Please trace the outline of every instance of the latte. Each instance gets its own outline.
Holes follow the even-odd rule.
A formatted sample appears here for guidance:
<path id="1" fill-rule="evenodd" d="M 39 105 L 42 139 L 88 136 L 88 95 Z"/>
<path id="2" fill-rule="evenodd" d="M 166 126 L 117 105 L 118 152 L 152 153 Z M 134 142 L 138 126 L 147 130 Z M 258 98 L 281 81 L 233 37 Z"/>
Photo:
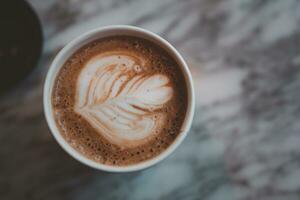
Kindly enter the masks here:
<path id="1" fill-rule="evenodd" d="M 135 37 L 123 36 L 105 38 L 92 42 L 81 48 L 70 57 L 57 75 L 52 95 L 52 105 L 56 123 L 62 135 L 72 147 L 85 156 L 98 162 L 110 165 L 130 165 L 153 158 L 165 150 L 173 143 L 180 131 L 181 126 L 185 117 L 187 105 L 187 90 L 185 81 L 179 66 L 171 56 L 161 48 L 149 41 Z"/>

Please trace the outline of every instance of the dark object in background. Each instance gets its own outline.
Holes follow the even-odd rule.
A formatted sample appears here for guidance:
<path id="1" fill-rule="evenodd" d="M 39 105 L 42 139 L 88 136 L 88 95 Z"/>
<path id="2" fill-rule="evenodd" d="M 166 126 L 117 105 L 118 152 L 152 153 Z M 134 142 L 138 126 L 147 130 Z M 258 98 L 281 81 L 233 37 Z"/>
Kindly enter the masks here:
<path id="1" fill-rule="evenodd" d="M 36 65 L 41 54 L 42 48 L 42 40 L 43 42 L 41 26 L 37 16 L 33 10 L 25 0 L 1 0 L 0 3 L 0 70 L 0 95 L 12 88 L 30 73 Z"/>

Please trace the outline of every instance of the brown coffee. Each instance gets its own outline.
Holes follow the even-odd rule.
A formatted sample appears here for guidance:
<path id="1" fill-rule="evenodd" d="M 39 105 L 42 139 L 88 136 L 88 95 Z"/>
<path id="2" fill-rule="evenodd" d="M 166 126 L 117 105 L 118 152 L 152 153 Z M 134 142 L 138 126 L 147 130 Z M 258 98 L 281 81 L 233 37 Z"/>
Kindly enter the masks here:
<path id="1" fill-rule="evenodd" d="M 147 40 L 129 36 L 118 36 L 106 38 L 91 42 L 80 49 L 69 58 L 58 74 L 52 91 L 52 105 L 56 123 L 62 135 L 71 146 L 86 157 L 103 164 L 120 166 L 134 164 L 150 159 L 160 154 L 172 144 L 180 132 L 186 114 L 187 104 L 187 87 L 181 69 L 173 58 L 163 49 Z"/>

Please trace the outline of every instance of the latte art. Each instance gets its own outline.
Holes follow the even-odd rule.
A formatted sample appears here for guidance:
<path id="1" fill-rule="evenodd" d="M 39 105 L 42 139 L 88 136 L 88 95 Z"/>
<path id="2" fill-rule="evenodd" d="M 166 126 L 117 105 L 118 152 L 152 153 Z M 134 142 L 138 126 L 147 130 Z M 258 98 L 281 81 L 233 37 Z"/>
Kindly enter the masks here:
<path id="1" fill-rule="evenodd" d="M 171 87 L 169 77 L 159 73 L 150 74 L 143 71 L 144 61 L 132 55 L 116 51 L 101 54 L 95 56 L 86 63 L 79 75 L 77 80 L 74 110 L 92 125 L 97 131 L 109 141 L 122 147 L 131 147 L 140 145 L 146 142 L 162 129 L 166 118 L 165 114 L 158 110 L 173 97 L 173 88 Z"/>

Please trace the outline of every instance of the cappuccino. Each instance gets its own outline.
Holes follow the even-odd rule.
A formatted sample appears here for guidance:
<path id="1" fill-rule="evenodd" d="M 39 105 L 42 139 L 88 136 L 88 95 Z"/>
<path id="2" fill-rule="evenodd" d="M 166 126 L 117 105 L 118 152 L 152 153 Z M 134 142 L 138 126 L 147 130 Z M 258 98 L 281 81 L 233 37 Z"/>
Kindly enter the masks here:
<path id="1" fill-rule="evenodd" d="M 120 166 L 134 164 L 150 159 L 158 155 L 171 145 L 179 134 L 186 114 L 187 104 L 187 87 L 182 71 L 174 59 L 163 49 L 148 40 L 129 36 L 114 36 L 94 41 L 84 46 L 72 55 L 60 70 L 56 78 L 52 94 L 52 107 L 55 120 L 61 134 L 72 147 L 88 158 L 103 164 Z"/>

